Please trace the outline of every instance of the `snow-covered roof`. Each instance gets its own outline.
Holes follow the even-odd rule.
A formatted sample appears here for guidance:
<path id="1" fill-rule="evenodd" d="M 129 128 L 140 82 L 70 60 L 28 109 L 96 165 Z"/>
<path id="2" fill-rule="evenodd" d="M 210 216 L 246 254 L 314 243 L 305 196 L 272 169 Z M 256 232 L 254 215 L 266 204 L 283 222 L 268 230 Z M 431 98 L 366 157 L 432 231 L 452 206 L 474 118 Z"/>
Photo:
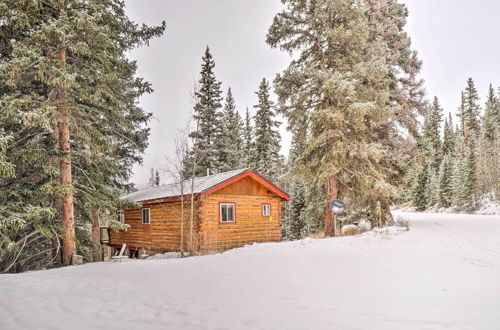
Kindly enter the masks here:
<path id="1" fill-rule="evenodd" d="M 172 197 L 180 196 L 180 183 L 170 183 L 159 187 L 149 188 L 131 193 L 121 197 L 120 199 L 135 202 L 139 202 Z M 194 194 L 199 194 L 207 191 L 214 187 L 219 185 L 233 178 L 250 171 L 251 170 L 247 168 L 217 174 L 195 178 L 194 185 Z M 191 194 L 191 180 L 186 180 L 183 182 L 184 188 L 184 194 Z"/>

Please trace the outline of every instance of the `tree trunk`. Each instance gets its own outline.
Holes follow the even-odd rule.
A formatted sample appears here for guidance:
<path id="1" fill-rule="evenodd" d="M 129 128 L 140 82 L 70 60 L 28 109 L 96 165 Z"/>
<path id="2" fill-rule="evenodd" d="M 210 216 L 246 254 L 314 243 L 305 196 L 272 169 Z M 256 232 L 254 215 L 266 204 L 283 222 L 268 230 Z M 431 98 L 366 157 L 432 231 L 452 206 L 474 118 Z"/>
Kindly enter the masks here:
<path id="1" fill-rule="evenodd" d="M 63 265 L 67 266 L 71 264 L 72 257 L 76 250 L 74 238 L 75 234 L 73 197 L 72 182 L 71 153 L 69 122 L 69 112 L 66 100 L 67 94 L 66 86 L 62 83 L 59 88 L 57 108 L 59 115 L 59 142 L 60 150 L 63 155 L 59 162 L 60 172 L 60 178 L 63 191 L 62 202 L 62 218 L 64 226 L 63 243 Z M 58 57 L 62 68 L 66 67 L 66 48 L 64 40 L 61 40 L 58 45 Z"/>
<path id="2" fill-rule="evenodd" d="M 337 189 L 336 180 L 333 176 L 328 178 L 327 183 L 327 196 L 326 203 L 325 226 L 325 237 L 334 237 L 336 233 L 336 229 L 335 216 L 331 211 L 329 207 L 330 202 L 337 198 Z"/>
<path id="3" fill-rule="evenodd" d="M 56 229 L 51 226 L 52 231 L 54 235 L 52 239 L 52 258 L 51 267 L 60 267 L 62 264 L 62 238 L 60 234 Z M 51 197 L 52 203 L 52 207 L 57 210 L 57 214 L 60 215 L 62 214 L 62 206 L 60 196 L 56 191 Z M 51 138 L 54 143 L 54 149 L 58 149 L 59 147 L 58 143 L 59 137 L 58 123 L 57 122 L 53 124 L 53 131 L 51 134 Z M 59 167 L 59 157 L 53 157 L 51 161 L 51 165 L 55 168 Z M 60 182 L 60 174 L 56 174 L 58 175 L 51 178 L 53 182 Z"/>

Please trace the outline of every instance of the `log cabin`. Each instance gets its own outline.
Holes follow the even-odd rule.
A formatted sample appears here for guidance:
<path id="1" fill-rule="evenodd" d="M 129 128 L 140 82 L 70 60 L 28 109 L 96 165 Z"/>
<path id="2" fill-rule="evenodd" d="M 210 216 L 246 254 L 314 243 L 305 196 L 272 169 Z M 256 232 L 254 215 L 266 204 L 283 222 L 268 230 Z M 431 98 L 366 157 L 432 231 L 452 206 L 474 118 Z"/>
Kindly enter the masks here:
<path id="1" fill-rule="evenodd" d="M 129 226 L 127 231 L 109 231 L 109 245 L 116 248 L 126 244 L 131 255 L 142 249 L 149 253 L 179 251 L 182 243 L 184 251 L 207 253 L 217 252 L 257 242 L 276 242 L 281 240 L 282 203 L 289 200 L 288 194 L 254 171 L 247 168 L 218 174 L 195 178 L 194 182 L 187 180 L 183 182 L 183 198 L 181 194 L 180 183 L 151 188 L 134 192 L 122 197 L 122 200 L 133 202 L 140 206 L 118 211 L 118 220 Z"/>

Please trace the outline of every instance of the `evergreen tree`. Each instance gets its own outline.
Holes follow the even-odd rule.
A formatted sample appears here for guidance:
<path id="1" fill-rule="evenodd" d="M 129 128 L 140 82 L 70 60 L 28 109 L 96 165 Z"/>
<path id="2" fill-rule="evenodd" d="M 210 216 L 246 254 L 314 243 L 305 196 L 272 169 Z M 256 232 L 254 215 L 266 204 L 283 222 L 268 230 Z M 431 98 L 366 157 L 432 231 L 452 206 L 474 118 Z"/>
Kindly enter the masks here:
<path id="1" fill-rule="evenodd" d="M 245 114 L 244 124 L 243 129 L 243 152 L 242 159 L 244 167 L 249 168 L 254 168 L 255 166 L 254 162 L 255 158 L 254 130 L 252 126 L 251 119 L 248 108 L 247 107 Z"/>
<path id="2" fill-rule="evenodd" d="M 276 178 L 280 162 L 279 152 L 280 150 L 280 136 L 278 131 L 279 123 L 275 118 L 272 101 L 270 99 L 270 88 L 268 83 L 265 78 L 261 82 L 259 89 L 256 93 L 258 97 L 258 103 L 253 107 L 256 108 L 255 123 L 255 158 L 254 163 L 258 172 L 263 175 L 269 178 Z"/>
<path id="3" fill-rule="evenodd" d="M 390 218 L 389 203 L 396 195 L 395 185 L 399 182 L 403 162 L 409 161 L 408 151 L 411 138 L 397 131 L 398 123 L 413 133 L 416 123 L 415 113 L 421 105 L 419 97 L 420 88 L 416 78 L 420 63 L 410 48 L 404 29 L 406 18 L 406 8 L 395 1 L 386 1 L 380 6 L 371 1 L 362 1 L 356 6 L 350 0 L 301 2 L 284 0 L 285 8 L 276 15 L 267 35 L 267 43 L 293 55 L 295 60 L 274 80 L 280 110 L 288 120 L 290 127 L 294 127 L 299 119 L 309 113 L 310 123 L 310 138 L 307 144 L 307 150 L 300 159 L 301 174 L 309 186 L 319 187 L 316 197 L 325 198 L 325 184 L 335 178 L 339 196 L 348 196 L 359 202 L 358 208 L 374 206 L 378 200 L 382 202 L 385 217 Z M 316 210 L 324 205 L 324 199 L 320 205 L 315 205 Z"/>
<path id="4" fill-rule="evenodd" d="M 462 136 L 458 135 L 457 134 L 456 139 L 457 150 L 455 154 L 455 158 L 453 172 L 453 205 L 455 210 L 462 210 L 466 202 L 464 194 L 463 184 L 463 180 L 465 172 L 465 160 L 466 148 L 465 141 Z"/>
<path id="5" fill-rule="evenodd" d="M 305 196 L 306 192 L 305 190 L 306 188 L 304 184 L 298 180 L 294 180 L 291 186 L 291 197 L 289 214 L 289 234 L 287 238 L 294 240 L 301 239 L 304 231 L 305 225 L 304 216 L 304 212 L 306 205 Z"/>
<path id="6" fill-rule="evenodd" d="M 287 188 L 289 189 L 291 196 L 290 202 L 286 204 L 285 209 L 283 223 L 283 229 L 284 237 L 290 239 L 300 239 L 304 231 L 306 224 L 305 216 L 306 202 L 306 191 L 307 187 L 298 174 L 297 161 L 304 154 L 307 142 L 308 120 L 304 115 L 293 129 L 292 136 L 291 146 L 288 159 L 286 178 Z"/>
<path id="7" fill-rule="evenodd" d="M 497 135 L 498 131 L 497 114 L 500 108 L 499 103 L 494 90 L 491 84 L 490 85 L 489 90 L 485 107 L 485 112 L 483 120 L 482 131 L 482 141 L 491 143 L 500 136 Z"/>
<path id="8" fill-rule="evenodd" d="M 500 122 L 496 120 L 500 111 L 500 103 L 491 84 L 486 103 L 478 154 L 478 183 L 481 195 L 488 194 L 496 199 L 500 199 Z"/>
<path id="9" fill-rule="evenodd" d="M 456 133 L 460 132 L 463 137 L 465 129 L 465 122 L 467 117 L 466 112 L 466 103 L 465 94 L 462 90 L 461 95 L 461 102 L 457 112 L 458 119 L 459 117 L 460 121 L 459 130 L 457 126 Z"/>
<path id="10" fill-rule="evenodd" d="M 155 174 L 155 187 L 159 187 L 160 185 L 160 176 L 158 171 L 156 171 Z"/>
<path id="11" fill-rule="evenodd" d="M 87 260 L 91 257 L 90 234 L 80 229 L 86 222 L 99 227 L 99 219 L 108 219 L 109 210 L 117 207 L 119 193 L 124 190 L 133 165 L 142 159 L 141 155 L 147 145 L 148 130 L 145 126 L 151 116 L 138 107 L 138 97 L 153 90 L 149 84 L 136 76 L 136 63 L 126 58 L 130 50 L 148 42 L 152 37 L 162 35 L 165 26 L 154 27 L 138 26 L 126 16 L 123 3 L 115 0 L 95 1 L 60 0 L 26 1 L 4 0 L 0 6 L 0 38 L 1 42 L 0 71 L 0 124 L 12 141 L 7 160 L 15 166 L 15 177 L 0 181 L 0 221 L 4 227 L 0 240 L 13 247 L 0 258 L 0 271 L 19 271 L 69 264 L 76 248 Z M 12 219 L 18 219 L 22 226 L 9 225 Z M 29 238 L 26 245 L 16 244 Z M 63 259 L 60 254 L 62 240 Z"/>
<path id="12" fill-rule="evenodd" d="M 416 180 L 413 198 L 413 204 L 418 211 L 423 211 L 428 207 L 429 201 L 429 189 L 428 189 L 430 178 L 430 165 L 424 165 Z"/>
<path id="13" fill-rule="evenodd" d="M 463 194 L 462 196 L 464 204 L 463 203 L 464 210 L 470 212 L 476 209 L 477 203 L 477 194 L 478 190 L 477 183 L 477 155 L 475 138 L 471 138 L 469 142 L 466 147 L 465 160 L 463 170 Z"/>
<path id="14" fill-rule="evenodd" d="M 218 150 L 219 155 L 218 160 L 218 172 L 224 172 L 240 168 L 243 164 L 242 154 L 243 150 L 243 140 L 242 121 L 240 116 L 236 109 L 235 101 L 230 88 L 229 87 L 227 94 L 220 122 L 221 132 L 221 136 L 218 138 L 220 146 Z"/>
<path id="15" fill-rule="evenodd" d="M 219 118 L 222 98 L 221 82 L 216 80 L 214 71 L 215 63 L 208 46 L 202 58 L 202 66 L 199 83 L 199 88 L 195 93 L 196 103 L 194 106 L 194 113 L 193 117 L 196 122 L 196 130 L 191 132 L 190 136 L 193 140 L 193 144 L 190 157 L 192 163 L 193 159 L 197 159 L 196 174 L 197 176 L 206 174 L 207 169 L 211 172 L 215 171 L 218 164 L 218 153 L 217 149 L 220 148 L 220 131 L 221 127 Z M 186 168 L 192 168 L 189 164 Z"/>
<path id="16" fill-rule="evenodd" d="M 455 143 L 454 145 L 455 140 L 453 126 L 453 122 L 452 117 L 450 112 L 449 114 L 449 118 L 445 120 L 444 133 L 442 151 L 443 151 L 443 155 L 449 155 L 453 153 L 455 149 Z"/>
<path id="17" fill-rule="evenodd" d="M 440 168 L 439 177 L 439 181 L 438 200 L 439 206 L 447 208 L 451 207 L 453 200 L 453 165 L 451 161 L 451 155 L 446 155 L 443 159 Z"/>
<path id="18" fill-rule="evenodd" d="M 435 169 L 431 167 L 429 170 L 429 175 L 428 184 L 426 188 L 427 209 L 428 208 L 432 208 L 436 205 L 438 204 L 438 200 L 439 198 L 438 194 L 439 190 L 439 180 L 438 175 Z"/>
<path id="19" fill-rule="evenodd" d="M 472 78 L 468 78 L 467 85 L 464 94 L 464 101 L 465 101 L 463 109 L 463 121 L 465 124 L 464 131 L 464 135 L 467 137 L 471 135 L 478 137 L 480 132 L 480 107 L 478 103 L 479 99 L 479 95 L 474 82 Z"/>
<path id="20" fill-rule="evenodd" d="M 437 97 L 435 97 L 431 108 L 427 118 L 426 119 L 426 124 L 424 128 L 424 135 L 429 142 L 432 149 L 431 153 L 432 163 L 433 168 L 437 169 L 441 163 L 442 153 L 441 136 L 440 138 L 441 124 L 443 115 L 443 111 L 440 105 L 439 101 Z"/>

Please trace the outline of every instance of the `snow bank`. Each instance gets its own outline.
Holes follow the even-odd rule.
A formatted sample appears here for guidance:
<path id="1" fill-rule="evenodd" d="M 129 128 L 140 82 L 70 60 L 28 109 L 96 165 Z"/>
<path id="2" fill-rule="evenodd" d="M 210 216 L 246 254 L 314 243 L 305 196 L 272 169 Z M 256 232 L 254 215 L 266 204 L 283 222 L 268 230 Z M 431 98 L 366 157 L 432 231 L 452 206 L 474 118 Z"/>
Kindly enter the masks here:
<path id="1" fill-rule="evenodd" d="M 356 236 L 326 239 L 308 239 L 292 242 L 257 244 L 215 255 L 179 259 L 139 260 L 123 263 L 100 263 L 13 275 L 0 275 L 0 329 L 218 329 L 480 329 L 496 329 L 500 323 L 500 220 L 498 216 L 427 214 L 404 214 L 413 222 L 410 232 L 393 227 Z"/>
<path id="2" fill-rule="evenodd" d="M 478 204 L 479 206 L 477 210 L 473 212 L 473 214 L 482 215 L 500 215 L 500 202 L 496 201 L 485 195 L 478 200 Z M 461 214 L 458 212 L 452 207 L 448 208 L 443 208 L 433 207 L 423 213 L 442 213 Z M 408 203 L 394 207 L 395 211 L 404 212 L 417 212 L 411 204 Z"/>

